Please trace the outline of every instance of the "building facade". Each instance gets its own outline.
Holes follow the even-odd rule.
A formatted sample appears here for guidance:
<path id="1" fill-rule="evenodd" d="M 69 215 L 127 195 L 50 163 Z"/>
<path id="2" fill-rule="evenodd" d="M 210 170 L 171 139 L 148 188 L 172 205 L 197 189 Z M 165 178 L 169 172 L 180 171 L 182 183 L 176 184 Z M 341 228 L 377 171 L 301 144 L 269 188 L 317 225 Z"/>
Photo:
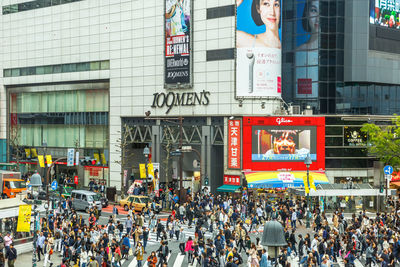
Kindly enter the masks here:
<path id="1" fill-rule="evenodd" d="M 207 179 L 213 191 L 223 183 L 223 175 L 243 175 L 243 143 L 232 149 L 239 149 L 239 167 L 232 166 L 228 159 L 232 148 L 229 137 L 229 121 L 237 120 L 242 123 L 243 117 L 301 116 L 304 110 L 325 119 L 325 170 L 330 182 L 337 182 L 344 177 L 353 176 L 365 182 L 372 179 L 376 160 L 365 152 L 365 141 L 354 146 L 347 136 L 353 134 L 363 122 L 374 121 L 388 124 L 388 115 L 398 112 L 400 96 L 398 41 L 400 32 L 384 15 L 383 1 L 306 0 L 282 0 L 274 11 L 274 25 L 256 19 L 261 9 L 257 1 L 243 0 L 196 1 L 192 0 L 139 1 L 125 0 L 3 0 L 0 18 L 1 58 L 0 107 L 0 153 L 3 161 L 22 161 L 30 169 L 39 168 L 37 155 L 48 154 L 66 164 L 67 149 L 74 148 L 82 159 L 95 159 L 94 166 L 58 164 L 54 172 L 79 177 L 79 185 L 86 185 L 91 178 L 106 181 L 108 185 L 121 189 L 140 176 L 139 165 L 150 161 L 158 164 L 161 182 L 170 182 L 183 176 L 186 187 L 203 185 Z M 270 29 L 276 39 L 262 39 L 265 29 Z M 150 148 L 148 159 L 143 153 L 145 146 Z M 264 171 L 272 171 L 266 163 Z"/>

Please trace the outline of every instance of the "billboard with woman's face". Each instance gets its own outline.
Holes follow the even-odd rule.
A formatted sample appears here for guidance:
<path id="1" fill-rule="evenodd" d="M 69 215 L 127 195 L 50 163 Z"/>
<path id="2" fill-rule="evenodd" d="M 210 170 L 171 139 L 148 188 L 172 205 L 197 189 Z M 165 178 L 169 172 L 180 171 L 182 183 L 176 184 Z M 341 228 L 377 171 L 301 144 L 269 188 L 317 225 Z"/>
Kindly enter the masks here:
<path id="1" fill-rule="evenodd" d="M 170 86 L 174 87 L 178 85 L 189 86 L 191 85 L 191 46 L 190 48 L 191 40 L 191 0 L 165 0 L 166 5 L 165 22 L 165 83 L 167 87 Z"/>
<path id="2" fill-rule="evenodd" d="M 318 51 L 319 41 L 319 0 L 308 0 L 304 2 L 298 2 L 296 6 L 296 19 L 296 51 L 295 55 L 296 75 L 296 97 L 301 98 L 314 98 L 318 96 L 318 71 L 319 55 Z"/>
<path id="3" fill-rule="evenodd" d="M 282 3 L 281 0 L 237 0 L 237 20 L 236 45 L 237 49 L 236 72 L 236 97 L 281 97 L 281 91 L 281 7 Z"/>

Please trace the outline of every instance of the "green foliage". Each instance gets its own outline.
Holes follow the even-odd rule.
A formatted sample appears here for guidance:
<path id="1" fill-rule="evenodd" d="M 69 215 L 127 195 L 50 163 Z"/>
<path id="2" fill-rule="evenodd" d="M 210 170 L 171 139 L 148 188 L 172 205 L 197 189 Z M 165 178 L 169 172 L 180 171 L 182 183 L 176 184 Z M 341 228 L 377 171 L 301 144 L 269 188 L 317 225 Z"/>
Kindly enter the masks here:
<path id="1" fill-rule="evenodd" d="M 371 155 L 375 156 L 379 159 L 386 164 L 390 164 L 396 169 L 400 169 L 400 116 L 396 116 L 392 121 L 392 125 L 382 126 L 378 126 L 374 124 L 370 123 L 364 124 L 361 131 L 368 134 L 368 151 Z"/>

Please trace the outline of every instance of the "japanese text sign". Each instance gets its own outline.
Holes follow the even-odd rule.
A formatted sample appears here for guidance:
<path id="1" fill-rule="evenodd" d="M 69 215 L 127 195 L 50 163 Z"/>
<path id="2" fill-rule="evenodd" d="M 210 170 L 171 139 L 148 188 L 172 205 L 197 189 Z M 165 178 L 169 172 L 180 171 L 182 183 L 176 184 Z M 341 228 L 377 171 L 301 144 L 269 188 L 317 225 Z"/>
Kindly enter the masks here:
<path id="1" fill-rule="evenodd" d="M 240 169 L 241 167 L 241 121 L 239 120 L 229 120 L 228 123 L 228 168 L 233 169 Z"/>
<path id="2" fill-rule="evenodd" d="M 238 175 L 224 175 L 224 179 L 223 184 L 226 185 L 240 185 L 240 176 Z"/>

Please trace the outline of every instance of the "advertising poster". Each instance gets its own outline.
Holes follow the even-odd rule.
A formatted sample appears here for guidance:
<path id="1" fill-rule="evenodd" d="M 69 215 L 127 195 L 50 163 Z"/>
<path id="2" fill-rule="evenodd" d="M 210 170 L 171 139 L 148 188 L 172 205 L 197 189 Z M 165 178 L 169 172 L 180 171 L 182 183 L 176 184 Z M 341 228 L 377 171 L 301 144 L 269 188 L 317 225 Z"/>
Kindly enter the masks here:
<path id="1" fill-rule="evenodd" d="M 191 78 L 190 68 L 191 54 L 190 50 L 191 50 L 190 44 L 191 40 L 191 0 L 165 0 L 166 5 L 165 22 L 165 84 L 174 87 L 179 83 L 180 85 L 190 84 Z"/>
<path id="2" fill-rule="evenodd" d="M 305 98 L 314 98 L 318 96 L 318 66 L 319 60 L 318 47 L 320 26 L 319 25 L 319 0 L 311 0 L 309 1 L 297 3 L 296 8 L 297 12 L 296 15 L 297 19 L 296 26 L 296 50 L 295 54 L 296 74 L 296 97 Z"/>
<path id="3" fill-rule="evenodd" d="M 395 29 L 400 29 L 400 0 L 370 0 L 370 23 L 384 27 Z"/>
<path id="4" fill-rule="evenodd" d="M 30 232 L 31 214 L 31 205 L 21 205 L 19 208 L 19 212 L 17 226 L 17 232 Z"/>
<path id="5" fill-rule="evenodd" d="M 316 148 L 316 126 L 277 126 L 279 127 L 271 126 L 253 126 L 252 151 L 252 161 L 304 161 L 308 153 L 313 161 L 317 159 Z"/>
<path id="6" fill-rule="evenodd" d="M 233 169 L 240 169 L 241 167 L 241 124 L 240 120 L 229 120 L 228 123 L 228 168 Z"/>
<path id="7" fill-rule="evenodd" d="M 237 38 L 236 43 L 237 50 L 236 69 L 236 97 L 281 97 L 281 27 L 282 21 L 281 10 L 282 0 L 237 0 L 237 30 L 236 34 Z"/>

